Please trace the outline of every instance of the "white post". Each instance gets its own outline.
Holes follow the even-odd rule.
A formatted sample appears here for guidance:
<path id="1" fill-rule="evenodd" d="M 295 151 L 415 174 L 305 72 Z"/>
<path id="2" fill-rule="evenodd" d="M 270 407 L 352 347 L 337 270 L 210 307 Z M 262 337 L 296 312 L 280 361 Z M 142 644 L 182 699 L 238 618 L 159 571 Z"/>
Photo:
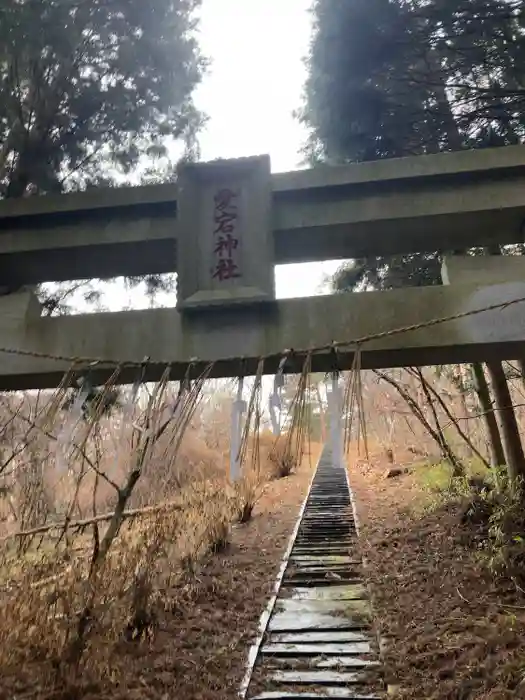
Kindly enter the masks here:
<path id="1" fill-rule="evenodd" d="M 233 483 L 240 478 L 240 451 L 242 432 L 242 418 L 243 414 L 246 409 L 246 403 L 242 398 L 243 386 L 244 382 L 242 376 L 238 381 L 237 397 L 232 406 L 231 429 L 230 467 L 230 478 Z"/>
<path id="2" fill-rule="evenodd" d="M 72 440 L 75 429 L 82 418 L 82 408 L 85 401 L 89 395 L 91 385 L 88 378 L 79 381 L 79 391 L 70 409 L 62 429 L 57 436 L 55 458 L 55 467 L 59 473 L 63 473 L 68 467 L 68 448 Z"/>
<path id="3" fill-rule="evenodd" d="M 119 443 L 123 447 L 125 438 L 129 430 L 129 426 L 133 423 L 135 406 L 139 392 L 144 376 L 144 367 L 135 381 L 133 385 L 130 393 L 123 408 L 122 413 L 120 433 Z M 143 361 L 147 362 L 149 358 L 145 357 Z"/>
<path id="4" fill-rule="evenodd" d="M 284 377 L 281 371 L 279 373 L 275 375 L 273 392 L 270 396 L 269 401 L 269 409 L 272 426 L 272 431 L 275 436 L 279 436 L 281 432 L 282 404 L 281 391 L 284 382 Z"/>
<path id="5" fill-rule="evenodd" d="M 339 375 L 335 372 L 332 376 L 332 388 L 329 396 L 328 394 L 330 415 L 330 439 L 333 461 L 335 466 L 342 467 L 344 463 L 343 452 L 342 420 L 341 411 L 340 389 L 339 384 Z"/>

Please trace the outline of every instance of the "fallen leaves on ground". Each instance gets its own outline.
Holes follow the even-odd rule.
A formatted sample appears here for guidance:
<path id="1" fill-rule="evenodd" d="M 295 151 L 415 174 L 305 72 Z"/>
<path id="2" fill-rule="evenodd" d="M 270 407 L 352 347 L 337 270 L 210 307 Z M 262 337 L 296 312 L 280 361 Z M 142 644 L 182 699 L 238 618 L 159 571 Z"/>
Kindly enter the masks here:
<path id="1" fill-rule="evenodd" d="M 106 685 L 89 686 L 80 678 L 73 679 L 70 687 L 44 690 L 34 686 L 32 668 L 21 669 L 17 678 L 3 678 L 0 682 L 0 698 L 24 700 L 98 700 L 106 698 L 114 700 L 167 700 L 175 697 L 187 700 L 229 700 L 237 694 L 244 672 L 249 647 L 257 631 L 259 618 L 267 603 L 278 569 L 311 477 L 311 468 L 306 462 L 298 474 L 268 484 L 250 522 L 233 528 L 230 545 L 225 552 L 208 558 L 194 576 L 187 578 L 176 590 L 166 591 L 165 601 L 170 603 L 159 613 L 156 633 L 150 641 L 124 643 L 115 655 L 114 666 L 125 667 L 126 672 L 118 684 L 114 683 L 109 672 Z"/>
<path id="2" fill-rule="evenodd" d="M 361 544 L 373 593 L 373 603 L 379 630 L 386 641 L 384 660 L 387 682 L 398 689 L 396 696 L 400 700 L 501 700 L 525 698 L 525 597 L 508 581 L 494 579 L 486 568 L 477 548 L 478 539 L 461 524 L 461 508 L 455 504 L 444 506 L 422 515 L 410 506 L 425 496 L 409 473 L 395 481 L 382 479 L 384 469 L 361 466 L 350 469 L 350 479 L 357 498 L 362 527 Z"/>

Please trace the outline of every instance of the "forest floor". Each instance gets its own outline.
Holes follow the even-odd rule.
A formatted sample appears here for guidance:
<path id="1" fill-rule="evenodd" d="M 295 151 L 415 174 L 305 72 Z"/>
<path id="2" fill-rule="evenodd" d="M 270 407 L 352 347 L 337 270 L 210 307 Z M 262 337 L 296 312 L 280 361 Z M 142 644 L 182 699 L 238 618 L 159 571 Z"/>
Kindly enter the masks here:
<path id="1" fill-rule="evenodd" d="M 268 601 L 283 556 L 309 485 L 313 469 L 319 457 L 320 447 L 313 444 L 299 471 L 286 478 L 268 482 L 249 523 L 233 527 L 230 544 L 224 552 L 210 557 L 204 561 L 194 576 L 176 590 L 167 592 L 166 599 L 170 601 L 169 609 L 159 612 L 156 632 L 150 642 L 131 642 L 123 645 L 112 661 L 116 682 L 110 669 L 105 682 L 87 685 L 82 678 L 74 679 L 70 686 L 45 691 L 31 684 L 32 669 L 21 669 L 16 678 L 0 680 L 0 700 L 28 699 L 49 700 L 91 700 L 107 698 L 113 700 L 167 700 L 175 697 L 187 700 L 230 700 L 237 695 L 245 670 L 248 650 L 257 632 L 259 619 Z"/>
<path id="2" fill-rule="evenodd" d="M 525 698 L 525 598 L 509 581 L 493 579 L 478 549 L 479 532 L 461 520 L 461 506 L 435 492 L 444 485 L 442 466 L 420 465 L 389 479 L 384 475 L 390 465 L 379 454 L 366 461 L 351 457 L 350 482 L 355 493 L 361 529 L 360 542 L 372 591 L 374 612 L 379 631 L 387 646 L 383 656 L 387 684 L 399 700 L 502 700 Z M 297 474 L 268 483 L 249 524 L 234 526 L 228 549 L 203 561 L 193 576 L 165 595 L 170 605 L 159 609 L 156 632 L 150 641 L 123 643 L 115 653 L 105 681 L 89 684 L 80 676 L 67 687 L 39 688 L 33 668 L 20 668 L 15 675 L 0 679 L 0 700 L 143 700 L 169 700 L 174 696 L 190 700 L 230 700 L 236 696 L 245 671 L 248 650 L 256 635 L 259 619 L 268 602 L 275 578 L 321 450 L 314 444 Z M 411 455 L 395 455 L 402 465 L 413 459 Z"/>
<path id="3" fill-rule="evenodd" d="M 392 478 L 386 478 L 387 462 L 372 457 L 368 462 L 353 459 L 349 472 L 361 524 L 361 547 L 366 560 L 378 630 L 387 643 L 384 658 L 386 679 L 394 696 L 400 700 L 496 700 L 525 698 L 525 596 L 508 580 L 494 580 L 480 552 L 480 538 L 473 525 L 462 522 L 460 504 L 436 495 L 436 486 L 443 486 L 443 466 L 422 465 Z"/>

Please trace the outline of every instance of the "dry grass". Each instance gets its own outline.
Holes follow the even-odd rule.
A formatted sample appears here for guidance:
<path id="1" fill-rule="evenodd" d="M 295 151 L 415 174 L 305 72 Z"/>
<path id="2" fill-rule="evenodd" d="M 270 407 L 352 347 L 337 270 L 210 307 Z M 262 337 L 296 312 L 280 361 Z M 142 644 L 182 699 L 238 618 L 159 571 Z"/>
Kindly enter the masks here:
<path id="1" fill-rule="evenodd" d="M 299 455 L 294 454 L 290 446 L 284 438 L 280 438 L 275 444 L 269 453 L 268 458 L 271 469 L 271 478 L 284 478 L 290 476 L 296 468 L 300 459 Z"/>
<path id="2" fill-rule="evenodd" d="M 232 485 L 229 480 L 230 397 L 220 405 L 206 394 L 205 377 L 174 389 L 165 376 L 155 387 L 142 387 L 132 401 L 118 396 L 120 405 L 113 409 L 109 397 L 117 398 L 115 375 L 82 413 L 75 396 L 68 396 L 68 409 L 64 411 L 67 383 L 52 397 L 28 395 L 0 397 L 0 672 L 9 682 L 8 698 L 87 698 L 128 686 L 132 654 L 143 660 L 161 642 L 181 652 L 181 659 L 165 659 L 160 682 L 155 660 L 148 669 L 148 695 L 135 674 L 132 696 L 122 690 L 122 697 L 158 697 L 157 684 L 169 689 L 181 679 L 189 697 L 221 698 L 227 682 L 216 682 L 231 661 L 234 643 L 246 645 L 246 629 L 233 630 L 229 616 L 242 626 L 255 624 L 272 578 L 272 569 L 293 520 L 282 519 L 281 493 L 292 513 L 306 485 L 300 466 L 304 463 L 309 367 L 305 364 L 291 408 L 287 431 L 278 441 L 262 429 L 260 372 L 251 393 L 240 451 L 242 477 Z M 362 444 L 352 449 L 352 463 L 357 467 L 359 495 L 379 516 L 369 556 L 379 581 L 390 581 L 382 616 L 397 634 L 404 620 L 418 619 L 416 607 L 426 604 L 422 594 L 436 595 L 436 614 L 440 611 L 439 594 L 422 584 L 436 568 L 424 552 L 430 541 L 443 565 L 456 572 L 464 569 L 466 559 L 453 541 L 457 534 L 450 519 L 430 523 L 441 533 L 436 540 L 427 522 L 415 562 L 409 556 L 413 534 L 391 539 L 389 528 L 409 523 L 420 517 L 429 491 L 416 476 L 423 473 L 427 482 L 434 473 L 429 465 L 442 459 L 438 449 L 397 399 L 365 373 L 357 388 L 360 415 L 352 428 L 359 438 L 368 437 L 369 456 Z M 382 478 L 384 469 L 417 461 L 424 463 L 417 471 L 394 482 Z M 414 627 L 411 645 L 402 648 L 405 660 L 415 652 L 424 670 L 427 658 L 417 639 L 427 640 L 422 629 Z M 485 449 L 478 419 L 467 417 L 468 434 L 478 450 Z M 355 403 L 356 371 L 348 382 L 344 400 L 348 418 Z M 460 457 L 469 459 L 468 451 L 455 435 L 450 440 Z M 207 656 L 208 637 L 221 647 L 214 653 L 221 663 Z M 235 647 L 236 669 L 241 668 L 247 646 Z M 381 534 L 388 536 L 388 557 L 381 558 Z M 395 566 L 407 569 L 396 588 Z M 391 672 L 396 679 L 408 670 L 404 665 Z M 401 620 L 390 614 L 400 600 Z M 207 668 L 205 677 L 194 672 L 202 662 Z M 416 385 L 404 380 L 417 401 Z M 455 694 L 451 684 L 449 697 L 486 697 Z M 186 650 L 182 637 L 196 648 Z M 368 411 L 366 425 L 361 409 Z M 242 543 L 251 541 L 250 552 Z"/>
<path id="3" fill-rule="evenodd" d="M 186 586 L 197 584 L 202 563 L 227 551 L 235 524 L 249 522 L 274 467 L 270 459 L 275 443 L 273 436 L 260 431 L 258 402 L 251 401 L 252 413 L 257 422 L 245 431 L 241 478 L 232 485 L 228 478 L 229 425 L 224 428 L 222 439 L 212 448 L 207 443 L 201 414 L 205 378 L 174 392 L 165 378 L 154 387 L 144 389 L 132 404 L 108 412 L 106 399 L 114 390 L 111 381 L 83 414 L 75 413 L 75 396 L 64 411 L 64 386 L 53 397 L 15 396 L 1 398 L 0 473 L 0 673 L 23 693 L 27 693 L 29 675 L 38 698 L 57 689 L 76 686 L 80 677 L 84 690 L 110 676 L 112 683 L 120 683 L 126 666 L 114 662 L 123 644 L 149 645 L 157 634 L 161 610 L 171 610 Z"/>

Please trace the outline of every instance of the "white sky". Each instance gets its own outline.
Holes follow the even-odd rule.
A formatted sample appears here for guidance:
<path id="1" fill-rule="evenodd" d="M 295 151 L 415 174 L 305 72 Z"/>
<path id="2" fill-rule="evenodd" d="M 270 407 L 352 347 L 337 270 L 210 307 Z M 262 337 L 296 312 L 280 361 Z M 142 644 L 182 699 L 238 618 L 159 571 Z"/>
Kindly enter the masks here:
<path id="1" fill-rule="evenodd" d="M 312 0 L 203 0 L 201 15 L 201 44 L 203 52 L 213 60 L 210 72 L 195 96 L 198 106 L 210 116 L 210 123 L 200 139 L 203 160 L 264 154 L 270 154 L 273 173 L 300 168 L 300 150 L 306 135 L 292 113 L 299 107 L 306 74 L 303 58 L 307 55 L 311 28 L 309 9 Z M 334 272 L 341 263 L 333 262 L 278 266 L 276 272 L 277 297 L 308 296 L 317 292 L 326 274 Z"/>
<path id="2" fill-rule="evenodd" d="M 303 60 L 307 53 L 311 29 L 309 9 L 312 0 L 202 0 L 200 42 L 203 53 L 213 61 L 210 70 L 195 95 L 196 105 L 210 117 L 207 127 L 200 137 L 202 160 L 266 154 L 270 154 L 273 173 L 301 168 L 300 150 L 306 135 L 291 113 L 300 106 L 306 71 Z M 341 263 L 331 262 L 278 266 L 276 270 L 277 296 L 281 298 L 313 295 L 319 292 L 327 274 L 333 273 Z M 103 302 L 108 309 L 115 310 L 125 307 L 142 308 L 149 304 L 141 289 L 127 292 L 120 282 L 111 285 Z M 172 306 L 175 301 L 161 294 L 156 303 Z M 78 309 L 87 310 L 81 302 Z"/>

